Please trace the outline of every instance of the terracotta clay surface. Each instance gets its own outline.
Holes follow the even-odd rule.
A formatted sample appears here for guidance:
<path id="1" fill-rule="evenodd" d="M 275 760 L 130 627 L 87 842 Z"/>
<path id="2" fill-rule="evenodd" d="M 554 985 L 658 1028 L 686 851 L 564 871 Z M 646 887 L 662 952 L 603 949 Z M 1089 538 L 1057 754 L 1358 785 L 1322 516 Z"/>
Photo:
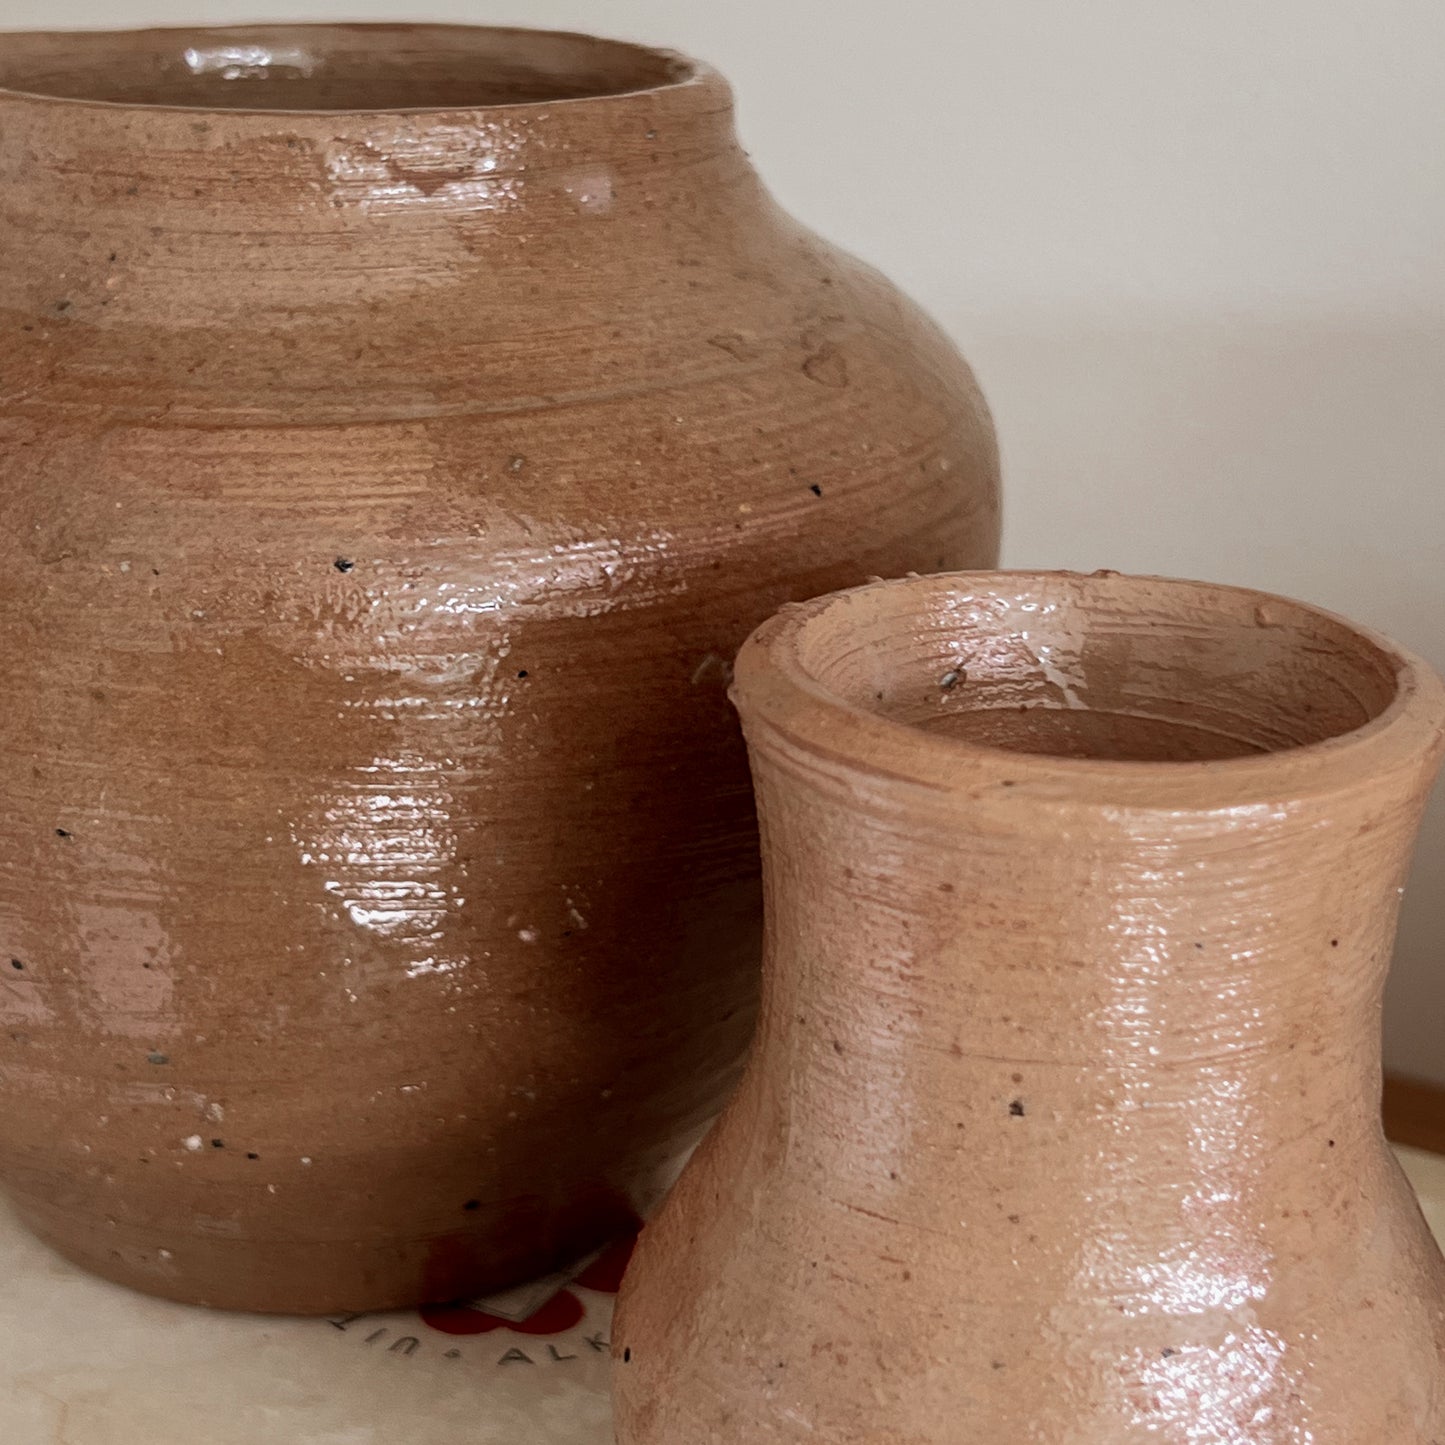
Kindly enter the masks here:
<path id="1" fill-rule="evenodd" d="M 873 272 L 829 249 L 778 211 L 737 146 L 728 86 L 710 69 L 666 54 L 578 37 L 439 27 L 287 27 L 221 31 L 6 36 L 0 44 L 0 905 L 1 1178 L 32 1228 L 79 1262 L 142 1289 L 222 1306 L 301 1312 L 375 1308 L 491 1290 L 585 1251 L 644 1208 L 733 1082 L 754 1014 L 759 907 L 752 797 L 725 689 L 735 647 L 778 604 L 880 574 L 990 563 L 997 546 L 996 451 L 982 398 L 952 346 Z"/>
<path id="2" fill-rule="evenodd" d="M 757 631 L 739 656 L 735 689 L 759 791 L 768 917 L 762 1028 L 741 1089 L 643 1238 L 613 1332 L 618 1440 L 626 1445 L 816 1442 L 838 1445 L 1437 1445 L 1445 1436 L 1445 1265 L 1380 1131 L 1379 1007 L 1407 856 L 1443 741 L 1445 689 L 1425 665 L 1330 614 L 1260 593 L 1150 578 L 977 573 L 877 585 L 788 609 Z"/>

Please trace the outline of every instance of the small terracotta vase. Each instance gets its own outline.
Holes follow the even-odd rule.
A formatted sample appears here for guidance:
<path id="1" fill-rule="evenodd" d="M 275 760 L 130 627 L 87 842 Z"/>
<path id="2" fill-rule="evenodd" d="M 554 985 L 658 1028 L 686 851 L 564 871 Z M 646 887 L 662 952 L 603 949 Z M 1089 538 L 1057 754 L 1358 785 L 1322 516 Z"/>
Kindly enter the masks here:
<path id="1" fill-rule="evenodd" d="M 978 573 L 880 584 L 787 609 L 754 633 L 738 660 L 735 693 L 751 752 L 763 833 L 768 921 L 762 1025 L 741 1089 L 643 1237 L 615 1328 L 617 1435 L 622 1444 L 1014 1445 L 1437 1445 L 1445 1436 L 1445 1266 L 1380 1130 L 1379 1008 L 1407 857 L 1443 742 L 1445 689 L 1426 665 L 1330 613 L 1252 591 L 1116 575 Z"/>
<path id="2" fill-rule="evenodd" d="M 746 756 L 725 696 L 730 659 L 750 629 L 784 602 L 881 575 L 993 562 L 998 541 L 997 456 L 983 399 L 952 345 L 880 277 L 798 228 L 769 198 L 736 141 L 729 87 L 708 67 L 653 50 L 573 36 L 447 27 L 279 27 L 0 37 L 0 969 L 1 1179 L 31 1227 L 84 1266 L 155 1293 L 236 1308 L 316 1312 L 454 1298 L 515 1282 L 592 1248 L 653 1201 L 735 1082 L 754 1018 L 761 907 Z"/>

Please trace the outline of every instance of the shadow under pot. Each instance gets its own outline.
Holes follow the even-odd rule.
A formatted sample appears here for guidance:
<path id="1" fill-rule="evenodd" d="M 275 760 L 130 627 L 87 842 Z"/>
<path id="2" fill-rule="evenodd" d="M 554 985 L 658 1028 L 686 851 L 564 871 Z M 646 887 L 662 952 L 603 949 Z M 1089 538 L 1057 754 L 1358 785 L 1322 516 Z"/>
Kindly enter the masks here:
<path id="1" fill-rule="evenodd" d="M 645 1215 L 735 1083 L 755 1018 L 761 917 L 755 821 L 744 747 L 726 695 L 732 657 L 751 629 L 782 604 L 883 575 L 993 563 L 998 539 L 997 453 L 983 398 L 952 344 L 879 276 L 801 229 L 774 204 L 738 145 L 728 84 L 707 66 L 667 53 L 579 36 L 455 26 L 320 26 L 0 36 L 0 971 L 0 1181 L 33 1231 L 88 1269 L 159 1295 L 232 1308 L 327 1314 L 474 1296 L 565 1265 Z"/>
<path id="2" fill-rule="evenodd" d="M 753 1445 L 1024 1441 L 1048 1445 L 1326 1440 L 1431 1445 L 1445 1437 L 1445 1264 L 1380 1130 L 1380 1002 L 1406 865 L 1443 743 L 1445 690 L 1426 664 L 1341 618 L 1291 600 L 1201 583 L 1101 575 L 975 573 L 887 582 L 789 608 L 756 631 L 738 658 L 734 694 L 751 751 L 763 835 L 767 928 L 762 1026 L 740 1090 L 641 1240 L 614 1326 L 618 1441 L 625 1445 L 720 1445 L 744 1432 Z"/>

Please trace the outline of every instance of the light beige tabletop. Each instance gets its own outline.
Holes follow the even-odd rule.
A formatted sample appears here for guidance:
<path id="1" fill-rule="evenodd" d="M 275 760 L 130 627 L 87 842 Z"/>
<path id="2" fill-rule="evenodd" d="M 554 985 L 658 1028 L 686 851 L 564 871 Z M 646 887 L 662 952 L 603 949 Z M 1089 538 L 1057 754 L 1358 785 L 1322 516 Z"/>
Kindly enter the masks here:
<path id="1" fill-rule="evenodd" d="M 6 1210 L 0 1212 L 0 1440 L 6 1445 L 361 1445 L 608 1445 L 607 1338 L 619 1258 L 616 1251 L 575 1281 L 553 1280 L 426 1320 L 414 1313 L 315 1321 L 220 1315 L 150 1300 L 88 1278 L 27 1237 Z M 1445 1240 L 1445 1157 L 1399 1151 L 1437 1236 Z"/>

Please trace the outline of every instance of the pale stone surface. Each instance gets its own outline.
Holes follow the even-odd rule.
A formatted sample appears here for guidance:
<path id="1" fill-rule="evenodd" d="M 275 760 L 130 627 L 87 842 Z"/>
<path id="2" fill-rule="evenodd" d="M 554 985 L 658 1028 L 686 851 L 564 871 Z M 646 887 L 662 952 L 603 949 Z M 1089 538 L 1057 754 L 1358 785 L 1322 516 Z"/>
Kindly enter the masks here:
<path id="1" fill-rule="evenodd" d="M 1408 1175 L 1420 1198 L 1425 1216 L 1437 1238 L 1445 1245 L 1445 1157 L 1417 1150 L 1400 1148 L 1397 1152 Z"/>
<path id="2" fill-rule="evenodd" d="M 365 1316 L 338 1328 L 328 1321 L 225 1315 L 149 1299 L 84 1275 L 28 1236 L 5 1207 L 0 1209 L 0 1439 L 7 1445 L 383 1445 L 607 1445 L 611 1438 L 607 1404 L 607 1339 L 612 1296 L 573 1287 L 587 1314 L 577 1326 L 559 1335 L 537 1337 L 501 1328 L 477 1336 L 451 1336 L 428 1327 L 413 1313 Z"/>
<path id="3" fill-rule="evenodd" d="M 471 1338 L 443 1335 L 409 1314 L 364 1317 L 338 1329 L 328 1322 L 222 1315 L 154 1301 L 85 1276 L 24 1234 L 7 1209 L 0 1209 L 0 1439 L 7 1445 L 430 1445 L 609 1445 L 606 1342 L 612 1307 L 611 1296 L 573 1287 L 588 1312 L 581 1324 L 559 1336 L 536 1337 L 501 1329 Z M 1445 1158 L 1402 1149 L 1400 1154 L 1438 1237 L 1445 1238 Z M 536 1296 L 493 1302 L 493 1313 L 524 1314 Z"/>

